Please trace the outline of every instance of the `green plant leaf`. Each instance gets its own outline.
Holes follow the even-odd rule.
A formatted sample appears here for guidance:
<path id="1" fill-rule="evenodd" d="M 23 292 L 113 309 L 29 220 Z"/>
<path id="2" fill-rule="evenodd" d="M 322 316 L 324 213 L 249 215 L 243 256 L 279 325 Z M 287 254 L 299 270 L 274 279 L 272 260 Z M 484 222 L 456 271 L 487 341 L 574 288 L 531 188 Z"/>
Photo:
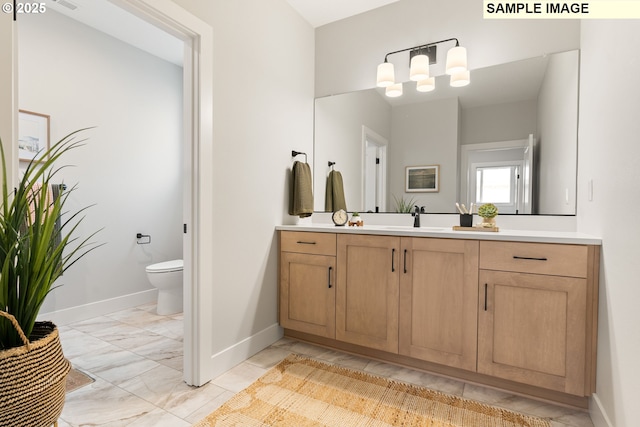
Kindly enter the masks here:
<path id="1" fill-rule="evenodd" d="M 478 208 L 478 214 L 480 217 L 487 218 L 492 218 L 498 215 L 498 209 L 494 204 L 490 203 L 485 203 Z"/>
<path id="2" fill-rule="evenodd" d="M 403 213 L 410 213 L 413 207 L 416 203 L 415 198 L 412 197 L 407 200 L 402 196 L 401 195 L 398 199 L 394 194 L 393 196 L 396 207 L 396 212 Z"/>
<path id="3" fill-rule="evenodd" d="M 46 297 L 51 291 L 56 280 L 64 271 L 84 256 L 101 245 L 91 242 L 100 229 L 81 241 L 75 236 L 84 217 L 79 215 L 89 207 L 70 214 L 63 210 L 65 202 L 76 187 L 72 188 L 53 200 L 50 188 L 56 175 L 66 166 L 58 167 L 53 166 L 67 152 L 84 145 L 84 139 L 77 140 L 77 136 L 88 128 L 73 132 L 63 138 L 42 154 L 43 162 L 30 161 L 13 193 L 8 187 L 6 162 L 4 148 L 0 140 L 0 153 L 3 167 L 2 204 L 0 224 L 0 309 L 13 315 L 26 336 L 30 335 L 40 309 Z M 13 325 L 6 319 L 0 317 L 0 349 L 12 348 L 23 344 Z M 62 215 L 69 216 L 63 223 L 57 224 Z"/>

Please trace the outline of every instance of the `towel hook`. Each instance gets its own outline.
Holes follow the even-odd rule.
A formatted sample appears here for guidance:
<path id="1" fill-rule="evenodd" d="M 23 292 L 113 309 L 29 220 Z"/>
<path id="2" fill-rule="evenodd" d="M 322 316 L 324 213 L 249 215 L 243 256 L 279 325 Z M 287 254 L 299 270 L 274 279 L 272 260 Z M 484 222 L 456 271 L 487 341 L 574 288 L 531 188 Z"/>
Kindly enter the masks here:
<path id="1" fill-rule="evenodd" d="M 305 163 L 307 163 L 307 154 L 303 152 L 299 152 L 294 150 L 292 150 L 292 157 L 295 157 L 299 155 L 304 155 L 305 157 Z"/>
<path id="2" fill-rule="evenodd" d="M 337 163 L 336 162 L 328 161 L 328 166 L 332 168 L 332 170 L 334 170 L 333 166 Z"/>

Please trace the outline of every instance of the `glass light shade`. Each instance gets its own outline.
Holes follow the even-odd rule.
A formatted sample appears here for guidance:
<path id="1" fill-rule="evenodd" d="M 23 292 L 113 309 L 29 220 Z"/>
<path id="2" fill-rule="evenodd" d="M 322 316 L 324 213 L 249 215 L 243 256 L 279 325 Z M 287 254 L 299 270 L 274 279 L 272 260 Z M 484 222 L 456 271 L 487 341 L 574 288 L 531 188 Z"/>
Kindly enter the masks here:
<path id="1" fill-rule="evenodd" d="M 450 85 L 453 87 L 462 87 L 468 85 L 470 82 L 470 75 L 469 71 L 464 71 L 451 75 L 450 81 Z"/>
<path id="2" fill-rule="evenodd" d="M 436 78 L 432 77 L 430 78 L 424 79 L 417 82 L 417 85 L 416 90 L 420 92 L 429 92 L 434 90 L 435 88 L 435 79 Z"/>
<path id="3" fill-rule="evenodd" d="M 467 70 L 467 55 L 466 48 L 460 46 L 456 46 L 448 51 L 447 55 L 446 64 L 446 74 L 452 75 Z"/>
<path id="4" fill-rule="evenodd" d="M 412 57 L 410 65 L 410 80 L 414 81 L 418 81 L 423 80 L 429 78 L 429 57 L 426 55 L 420 54 Z"/>
<path id="5" fill-rule="evenodd" d="M 402 95 L 403 94 L 403 90 L 402 83 L 399 83 L 386 87 L 385 91 L 385 95 L 389 97 L 398 97 Z"/>
<path id="6" fill-rule="evenodd" d="M 392 85 L 395 83 L 394 70 L 394 66 L 392 63 L 384 62 L 379 65 L 377 69 L 377 87 L 387 87 Z"/>

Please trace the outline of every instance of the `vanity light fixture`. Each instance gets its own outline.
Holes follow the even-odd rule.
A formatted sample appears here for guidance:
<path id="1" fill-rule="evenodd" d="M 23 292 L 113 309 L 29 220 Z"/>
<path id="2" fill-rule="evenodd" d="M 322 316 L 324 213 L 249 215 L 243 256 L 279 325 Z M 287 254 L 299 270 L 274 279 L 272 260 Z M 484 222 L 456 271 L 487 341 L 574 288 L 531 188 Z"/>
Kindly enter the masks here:
<path id="1" fill-rule="evenodd" d="M 424 80 L 429 78 L 429 56 L 424 53 L 420 52 L 411 57 L 410 63 L 410 80 L 415 81 L 419 81 Z"/>
<path id="2" fill-rule="evenodd" d="M 437 45 L 443 43 L 455 41 L 456 45 L 447 52 L 446 67 L 445 72 L 451 76 L 450 83 L 451 87 L 460 87 L 468 85 L 470 81 L 470 75 L 467 66 L 467 59 L 466 48 L 460 46 L 457 37 L 391 52 L 386 54 L 383 62 L 377 67 L 377 87 L 386 87 L 385 94 L 390 97 L 402 96 L 402 84 L 395 82 L 394 64 L 388 62 L 388 56 L 398 53 L 410 51 L 410 80 L 417 82 L 416 89 L 421 92 L 428 92 L 435 89 L 435 78 L 429 75 L 429 65 L 436 63 Z"/>
<path id="3" fill-rule="evenodd" d="M 453 87 L 462 87 L 468 85 L 470 82 L 470 75 L 468 70 L 465 70 L 452 74 L 450 78 L 450 85 Z"/>
<path id="4" fill-rule="evenodd" d="M 378 66 L 377 77 L 377 87 L 389 87 L 395 83 L 394 70 L 394 66 L 392 63 L 388 63 L 385 58 L 385 62 Z"/>
<path id="5" fill-rule="evenodd" d="M 466 48 L 460 46 L 456 38 L 456 46 L 450 49 L 447 54 L 446 65 L 446 74 L 451 75 L 459 73 L 467 70 L 467 57 Z"/>
<path id="6" fill-rule="evenodd" d="M 431 77 L 426 79 L 418 81 L 417 83 L 416 90 L 420 92 L 429 92 L 434 90 L 435 88 L 435 77 Z"/>
<path id="7" fill-rule="evenodd" d="M 389 97 L 398 97 L 402 95 L 403 91 L 403 87 L 402 83 L 396 83 L 385 88 L 385 95 Z"/>

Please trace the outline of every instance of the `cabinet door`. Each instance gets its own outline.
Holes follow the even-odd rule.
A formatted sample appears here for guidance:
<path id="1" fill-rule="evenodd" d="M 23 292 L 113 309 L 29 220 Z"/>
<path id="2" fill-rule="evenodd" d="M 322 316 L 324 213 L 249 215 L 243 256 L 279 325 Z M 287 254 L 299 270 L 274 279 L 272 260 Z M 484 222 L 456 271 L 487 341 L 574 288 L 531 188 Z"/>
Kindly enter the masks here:
<path id="1" fill-rule="evenodd" d="M 280 266 L 280 323 L 282 327 L 329 338 L 335 338 L 335 277 L 336 257 L 286 252 L 282 252 Z"/>
<path id="2" fill-rule="evenodd" d="M 522 273 L 480 270 L 479 290 L 481 294 L 479 309 L 478 372 L 510 380 L 582 396 L 585 388 L 586 279 Z"/>
<path id="3" fill-rule="evenodd" d="M 398 307 L 399 255 L 400 237 L 384 236 L 350 235 L 340 234 L 337 241 L 337 254 L 338 272 L 336 298 L 336 339 L 347 342 L 398 354 Z"/>
<path id="4" fill-rule="evenodd" d="M 400 274 L 400 311 L 399 348 L 400 354 L 428 361 L 476 372 L 477 336 L 478 264 L 479 241 L 421 238 L 402 238 L 402 270 Z"/>

